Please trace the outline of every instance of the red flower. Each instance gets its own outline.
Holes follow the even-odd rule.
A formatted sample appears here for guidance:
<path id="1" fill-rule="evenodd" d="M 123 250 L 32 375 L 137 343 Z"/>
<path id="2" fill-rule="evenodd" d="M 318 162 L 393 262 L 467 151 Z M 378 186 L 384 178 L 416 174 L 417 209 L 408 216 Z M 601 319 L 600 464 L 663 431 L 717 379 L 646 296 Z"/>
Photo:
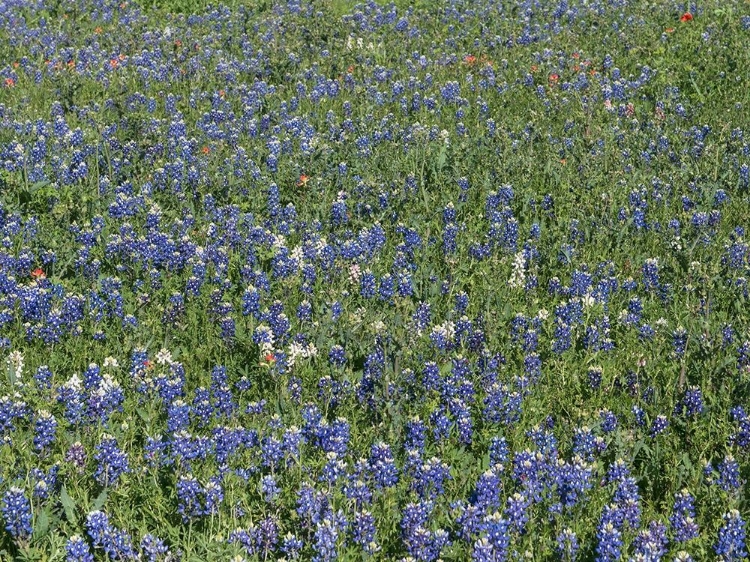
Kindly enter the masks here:
<path id="1" fill-rule="evenodd" d="M 31 277 L 35 279 L 44 278 L 46 277 L 46 275 L 42 268 L 35 268 L 31 273 Z"/>
<path id="2" fill-rule="evenodd" d="M 688 22 L 693 20 L 693 16 L 690 12 L 686 12 L 680 17 L 680 21 L 683 22 Z"/>
<path id="3" fill-rule="evenodd" d="M 299 179 L 296 183 L 297 188 L 298 187 L 302 187 L 306 185 L 310 178 L 307 175 L 304 174 L 300 175 Z"/>
<path id="4" fill-rule="evenodd" d="M 276 359 L 272 353 L 267 353 L 264 358 L 264 360 L 268 363 L 276 362 L 275 361 Z"/>

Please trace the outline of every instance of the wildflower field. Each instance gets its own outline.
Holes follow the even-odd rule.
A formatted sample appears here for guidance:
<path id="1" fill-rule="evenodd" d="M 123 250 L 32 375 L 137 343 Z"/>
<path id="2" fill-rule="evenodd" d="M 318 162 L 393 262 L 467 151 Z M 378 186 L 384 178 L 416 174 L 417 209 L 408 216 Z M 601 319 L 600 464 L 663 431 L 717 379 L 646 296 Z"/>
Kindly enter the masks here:
<path id="1" fill-rule="evenodd" d="M 313 0 L 204 1 L 0 0 L 0 560 L 49 561 L 495 561 L 736 561 L 748 559 L 747 521 L 750 516 L 750 71 L 750 4 L 745 0 L 463 0 L 384 3 Z"/>

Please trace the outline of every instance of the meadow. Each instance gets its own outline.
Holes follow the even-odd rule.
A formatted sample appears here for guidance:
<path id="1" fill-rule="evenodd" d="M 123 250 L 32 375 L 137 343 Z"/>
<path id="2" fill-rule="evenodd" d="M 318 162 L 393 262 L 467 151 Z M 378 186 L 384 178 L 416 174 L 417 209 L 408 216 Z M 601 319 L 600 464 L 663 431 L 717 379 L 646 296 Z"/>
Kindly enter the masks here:
<path id="1" fill-rule="evenodd" d="M 349 561 L 736 561 L 748 559 L 750 448 L 750 6 L 746 0 L 463 0 L 384 3 L 313 0 L 230 1 L 222 6 L 207 0 L 0 0 L 0 560 L 87 562 L 103 560 L 245 562 L 278 560 Z"/>

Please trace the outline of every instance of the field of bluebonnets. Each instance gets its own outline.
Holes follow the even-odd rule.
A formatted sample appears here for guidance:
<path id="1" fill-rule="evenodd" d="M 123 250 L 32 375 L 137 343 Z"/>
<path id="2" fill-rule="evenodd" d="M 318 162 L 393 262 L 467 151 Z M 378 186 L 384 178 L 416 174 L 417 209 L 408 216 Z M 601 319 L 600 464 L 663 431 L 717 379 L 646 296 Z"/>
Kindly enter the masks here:
<path id="1" fill-rule="evenodd" d="M 0 342 L 3 370 L 0 385 L 0 560 L 233 560 L 460 560 L 735 561 L 747 558 L 750 462 L 750 245 L 750 5 L 739 0 L 691 5 L 668 0 L 488 0 L 389 5 L 300 0 L 221 6 L 100 0 L 5 0 L 0 3 Z"/>

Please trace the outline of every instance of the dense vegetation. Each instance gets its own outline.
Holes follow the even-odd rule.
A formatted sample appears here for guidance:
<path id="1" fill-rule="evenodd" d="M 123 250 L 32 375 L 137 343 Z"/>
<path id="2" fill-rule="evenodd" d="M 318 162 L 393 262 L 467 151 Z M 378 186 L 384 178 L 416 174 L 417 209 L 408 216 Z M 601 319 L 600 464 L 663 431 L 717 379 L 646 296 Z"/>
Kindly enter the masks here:
<path id="1" fill-rule="evenodd" d="M 0 344 L 5 371 L 0 387 L 1 560 L 418 560 L 736 561 L 747 558 L 750 461 L 750 245 L 750 5 L 739 0 L 693 5 L 667 0 L 476 0 L 389 5 L 299 0 L 248 3 L 3 0 L 0 7 Z"/>

